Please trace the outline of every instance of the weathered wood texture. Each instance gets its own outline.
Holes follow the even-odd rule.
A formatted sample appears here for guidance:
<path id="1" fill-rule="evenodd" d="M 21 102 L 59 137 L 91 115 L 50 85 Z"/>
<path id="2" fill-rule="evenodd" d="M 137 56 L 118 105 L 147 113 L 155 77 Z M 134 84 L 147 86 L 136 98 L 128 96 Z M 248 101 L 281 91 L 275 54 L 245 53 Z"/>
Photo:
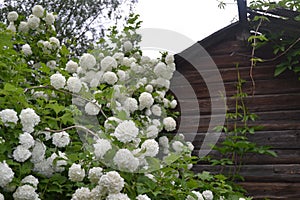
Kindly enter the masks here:
<path id="1" fill-rule="evenodd" d="M 198 130 L 196 136 L 191 137 L 195 146 L 195 153 L 197 156 L 205 136 L 210 122 L 214 122 L 214 125 L 220 125 L 222 116 L 224 112 L 223 106 L 211 108 L 213 101 L 223 101 L 217 93 L 209 93 L 208 89 L 208 85 L 218 84 L 220 81 L 224 82 L 229 110 L 234 109 L 234 100 L 229 98 L 236 93 L 237 72 L 236 65 L 238 65 L 241 76 L 246 82 L 242 89 L 250 95 L 244 100 L 248 109 L 258 115 L 259 119 L 250 124 L 264 126 L 263 130 L 257 132 L 250 136 L 250 140 L 260 145 L 270 145 L 274 151 L 278 154 L 278 158 L 264 155 L 248 155 L 243 159 L 244 165 L 241 170 L 241 175 L 245 176 L 245 182 L 239 183 L 256 199 L 261 199 L 265 198 L 276 199 L 300 199 L 300 83 L 297 76 L 292 72 L 288 71 L 278 77 L 274 77 L 275 66 L 280 62 L 280 60 L 258 64 L 253 70 L 253 74 L 255 86 L 254 88 L 250 75 L 250 61 L 251 49 L 247 43 L 238 40 L 233 37 L 220 35 L 225 39 L 211 45 L 207 40 L 201 43 L 206 49 L 213 60 L 222 78 L 222 80 L 219 80 L 210 59 L 193 48 L 188 49 L 181 55 L 176 55 L 176 59 L 177 71 L 187 79 L 190 86 L 182 85 L 180 81 L 173 81 L 171 87 L 174 94 L 180 94 L 179 102 L 183 117 L 179 119 L 180 128 L 187 136 L 191 135 L 195 135 L 194 130 Z M 193 168 L 197 171 L 201 171 L 205 170 L 214 173 L 219 172 L 220 168 L 211 166 L 206 163 L 199 163 Z M 225 137 L 222 133 L 218 142 L 221 142 Z M 217 155 L 216 151 L 211 151 L 210 155 Z M 195 94 L 190 93 L 189 87 L 192 88 Z M 192 57 L 186 57 L 189 53 Z M 198 61 L 192 58 L 198 57 Z M 206 76 L 205 81 L 202 75 Z M 229 170 L 229 166 L 224 169 Z"/>

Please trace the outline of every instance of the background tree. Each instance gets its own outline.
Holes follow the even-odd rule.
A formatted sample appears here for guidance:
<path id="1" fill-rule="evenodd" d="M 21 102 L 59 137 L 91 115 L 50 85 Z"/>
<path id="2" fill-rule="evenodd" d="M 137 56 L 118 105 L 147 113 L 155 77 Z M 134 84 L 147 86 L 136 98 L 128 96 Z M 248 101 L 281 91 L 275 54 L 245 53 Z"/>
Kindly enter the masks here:
<path id="1" fill-rule="evenodd" d="M 80 55 L 88 49 L 89 49 L 93 42 L 96 42 L 99 38 L 104 36 L 105 30 L 114 23 L 123 23 L 127 18 L 133 7 L 138 0 L 93 0 L 95 1 L 87 0 L 54 0 L 50 1 L 40 0 L 21 0 L 23 1 L 15 0 L 5 0 L 4 6 L 0 10 L 1 21 L 6 22 L 7 13 L 11 11 L 16 11 L 20 15 L 26 16 L 28 12 L 31 13 L 31 8 L 35 5 L 42 5 L 46 10 L 51 11 L 58 16 L 55 26 L 57 33 L 57 37 L 68 46 L 75 55 Z"/>

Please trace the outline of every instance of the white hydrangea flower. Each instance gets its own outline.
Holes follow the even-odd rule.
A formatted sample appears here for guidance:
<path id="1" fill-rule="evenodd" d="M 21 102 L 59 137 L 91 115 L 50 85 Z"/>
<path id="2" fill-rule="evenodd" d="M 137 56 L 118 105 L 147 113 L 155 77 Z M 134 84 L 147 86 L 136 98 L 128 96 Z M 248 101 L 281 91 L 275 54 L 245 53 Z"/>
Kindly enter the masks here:
<path id="1" fill-rule="evenodd" d="M 139 101 L 140 107 L 141 110 L 145 108 L 149 108 L 153 105 L 154 101 L 154 100 L 151 94 L 147 92 L 143 92 L 139 97 Z"/>
<path id="2" fill-rule="evenodd" d="M 99 181 L 99 185 L 104 188 L 108 190 L 109 193 L 111 193 L 115 194 L 120 192 L 123 188 L 125 183 L 123 178 L 122 178 L 118 172 L 114 171 L 111 171 L 102 176 L 101 177 Z"/>
<path id="3" fill-rule="evenodd" d="M 71 60 L 67 62 L 65 70 L 69 72 L 70 73 L 76 73 L 78 68 L 78 64 L 75 62 Z"/>
<path id="4" fill-rule="evenodd" d="M 239 198 L 239 200 L 247 200 L 244 198 Z"/>
<path id="5" fill-rule="evenodd" d="M 16 32 L 16 28 L 14 24 L 14 22 L 10 22 L 8 28 L 7 26 L 7 30 L 9 30 L 13 32 Z"/>
<path id="6" fill-rule="evenodd" d="M 171 101 L 170 104 L 170 108 L 173 109 L 177 106 L 177 101 L 175 99 Z"/>
<path id="7" fill-rule="evenodd" d="M 7 18 L 9 22 L 13 22 L 17 20 L 18 18 L 18 13 L 14 11 L 10 12 L 9 11 Z"/>
<path id="8" fill-rule="evenodd" d="M 110 71 L 115 68 L 117 68 L 118 64 L 115 58 L 114 58 L 110 56 L 106 56 L 103 60 L 102 58 L 100 65 L 101 65 L 101 71 Z"/>
<path id="9" fill-rule="evenodd" d="M 103 78 L 104 82 L 105 82 L 110 85 L 114 85 L 118 80 L 118 79 L 117 75 L 113 72 L 107 71 L 109 72 L 105 72 L 103 75 Z"/>
<path id="10" fill-rule="evenodd" d="M 134 122 L 131 120 L 126 120 L 122 122 L 116 127 L 116 128 L 114 133 L 112 135 L 116 137 L 120 142 L 126 143 L 134 140 L 137 136 L 139 132 L 139 130 L 136 126 Z"/>
<path id="11" fill-rule="evenodd" d="M 51 60 L 47 62 L 46 65 L 48 67 L 53 70 L 54 68 L 55 70 L 56 65 L 56 61 L 55 60 Z"/>
<path id="12" fill-rule="evenodd" d="M 153 86 L 151 85 L 147 85 L 145 88 L 145 89 L 148 93 L 152 93 L 153 91 Z"/>
<path id="13" fill-rule="evenodd" d="M 80 92 L 80 91 L 82 87 L 82 83 L 80 79 L 76 77 L 70 77 L 69 79 L 68 77 L 67 86 L 68 90 L 71 92 L 76 93 Z"/>
<path id="14" fill-rule="evenodd" d="M 53 24 L 55 21 L 55 15 L 54 17 L 53 13 L 49 13 L 47 12 L 45 19 L 46 24 L 49 25 L 53 25 Z"/>
<path id="15" fill-rule="evenodd" d="M 66 83 L 66 79 L 65 78 L 62 74 L 58 73 L 51 75 L 50 80 L 51 85 L 56 89 L 60 89 L 64 87 Z"/>
<path id="16" fill-rule="evenodd" d="M 127 52 L 132 50 L 133 46 L 131 42 L 129 41 L 125 41 L 123 45 L 124 51 Z"/>
<path id="17" fill-rule="evenodd" d="M 60 132 L 58 132 L 53 134 L 52 137 L 52 142 L 56 147 L 61 148 L 66 147 L 70 142 L 70 138 L 68 133 L 64 131 Z"/>
<path id="18" fill-rule="evenodd" d="M 181 153 L 183 149 L 184 146 L 182 142 L 178 141 L 174 141 L 172 144 L 172 148 L 174 149 L 176 153 Z"/>
<path id="19" fill-rule="evenodd" d="M 27 109 L 23 109 L 20 114 L 19 117 L 21 121 L 21 123 L 23 127 L 22 129 L 24 132 L 31 133 L 34 131 L 34 127 L 40 122 L 40 117 L 36 114 L 34 110 L 30 108 L 25 108 Z"/>
<path id="20" fill-rule="evenodd" d="M 40 18 L 37 17 L 33 15 L 31 15 L 27 21 L 27 24 L 30 29 L 35 30 L 39 27 L 40 22 Z"/>
<path id="21" fill-rule="evenodd" d="M 118 70 L 117 73 L 117 75 L 120 82 L 121 80 L 121 82 L 126 80 L 127 76 L 126 72 L 122 70 Z"/>
<path id="22" fill-rule="evenodd" d="M 34 146 L 35 142 L 34 138 L 28 133 L 26 132 L 20 135 L 19 136 L 19 143 L 24 147 L 28 149 Z"/>
<path id="23" fill-rule="evenodd" d="M 121 63 L 124 57 L 124 53 L 118 52 L 113 55 L 114 60 L 115 58 L 117 62 L 120 63 Z"/>
<path id="24" fill-rule="evenodd" d="M 88 102 L 85 106 L 85 112 L 89 115 L 97 115 L 100 111 L 100 105 L 96 103 L 90 102 Z"/>
<path id="25" fill-rule="evenodd" d="M 46 159 L 44 159 L 40 162 L 36 163 L 34 163 L 34 166 L 33 171 L 36 172 L 37 172 L 47 177 L 51 177 L 53 175 L 54 171 L 53 167 L 52 169 L 53 160 L 53 156 L 50 157 Z"/>
<path id="26" fill-rule="evenodd" d="M 37 188 L 37 186 L 39 182 L 39 180 L 33 176 L 31 175 L 29 175 L 25 177 L 21 180 L 21 183 L 25 184 L 29 184 L 35 188 L 36 190 Z"/>
<path id="27" fill-rule="evenodd" d="M 131 172 L 135 172 L 139 165 L 139 160 L 136 158 L 134 156 L 131 151 L 130 151 L 127 149 L 119 149 L 115 155 L 113 159 L 114 164 L 120 169 L 118 170 L 123 170 Z"/>
<path id="28" fill-rule="evenodd" d="M 99 200 L 104 198 L 107 194 L 107 192 L 105 188 L 99 185 L 98 185 L 91 190 L 91 194 L 92 200 Z"/>
<path id="29" fill-rule="evenodd" d="M 0 177 L 0 187 L 4 187 L 12 181 L 14 177 L 14 173 L 11 168 L 7 165 L 6 161 L 2 161 L 1 163 L 0 161 L 0 172 L 1 170 Z"/>
<path id="30" fill-rule="evenodd" d="M 49 41 L 52 46 L 52 48 L 54 48 L 55 49 L 60 47 L 60 41 L 55 37 L 51 37 L 50 36 Z"/>
<path id="31" fill-rule="evenodd" d="M 116 194 L 109 194 L 106 199 L 107 200 L 130 200 L 130 199 L 127 195 L 127 194 L 122 193 L 118 193 Z"/>
<path id="32" fill-rule="evenodd" d="M 161 107 L 157 104 L 156 104 L 152 106 L 151 109 L 153 115 L 160 117 L 162 113 Z"/>
<path id="33" fill-rule="evenodd" d="M 156 138 L 159 132 L 158 128 L 156 127 L 158 126 L 153 125 L 149 125 L 151 126 L 148 126 L 146 130 L 146 134 L 147 138 Z"/>
<path id="34" fill-rule="evenodd" d="M 39 200 L 39 196 L 35 191 L 36 189 L 30 185 L 22 185 L 24 186 L 19 186 L 15 192 L 14 192 L 13 196 L 14 200 Z"/>
<path id="35" fill-rule="evenodd" d="M 194 146 L 191 142 L 187 141 L 189 142 L 186 142 L 186 144 L 189 150 L 192 151 L 194 150 Z"/>
<path id="36" fill-rule="evenodd" d="M 23 33 L 27 33 L 29 30 L 28 23 L 24 21 L 21 21 L 18 27 L 18 31 Z"/>
<path id="37" fill-rule="evenodd" d="M 157 155 L 159 151 L 159 146 L 157 142 L 153 139 L 147 139 L 147 141 L 146 139 L 142 145 L 141 144 L 141 149 L 145 151 L 143 155 L 153 157 Z"/>
<path id="38" fill-rule="evenodd" d="M 95 183 L 95 184 L 99 182 L 100 179 L 103 174 L 102 170 L 103 171 L 104 170 L 100 167 L 94 167 L 89 170 L 88 177 L 91 183 Z"/>
<path id="39" fill-rule="evenodd" d="M 174 63 L 175 59 L 174 60 L 174 55 L 169 54 L 165 57 L 165 61 L 167 64 L 171 64 Z"/>
<path id="40" fill-rule="evenodd" d="M 172 131 L 176 129 L 176 121 L 171 117 L 167 117 L 163 119 L 163 124 L 166 131 Z"/>
<path id="41" fill-rule="evenodd" d="M 27 160 L 31 155 L 31 153 L 28 149 L 21 145 L 18 145 L 16 149 L 13 152 L 13 156 L 14 160 L 16 160 L 18 162 L 23 162 Z"/>
<path id="42" fill-rule="evenodd" d="M 41 141 L 37 140 L 36 139 L 35 144 L 33 148 L 31 154 L 32 152 L 32 155 L 30 161 L 35 164 L 36 163 L 38 163 L 44 160 L 45 155 L 46 151 L 46 147 Z"/>
<path id="43" fill-rule="evenodd" d="M 93 143 L 95 157 L 98 159 L 103 159 L 104 155 L 106 154 L 108 150 L 112 149 L 112 147 L 110 141 L 105 139 L 99 139 L 99 141 L 98 139 L 94 145 Z"/>
<path id="44" fill-rule="evenodd" d="M 136 99 L 134 98 L 129 97 L 129 98 L 126 99 L 124 103 L 124 108 L 130 112 L 131 113 L 137 110 L 138 108 L 138 103 Z"/>
<path id="45" fill-rule="evenodd" d="M 170 81 L 164 78 L 160 77 L 154 80 L 154 84 L 159 88 L 166 88 L 168 90 L 170 86 Z"/>
<path id="46" fill-rule="evenodd" d="M 71 200 L 86 200 L 90 199 L 91 195 L 90 189 L 85 187 L 80 187 L 82 188 L 78 188 L 72 196 Z"/>
<path id="47" fill-rule="evenodd" d="M 146 194 L 142 195 L 141 194 L 137 196 L 136 199 L 137 200 L 151 200 Z"/>
<path id="48" fill-rule="evenodd" d="M 67 166 L 67 161 L 68 159 L 65 154 L 60 151 L 57 153 L 59 153 L 58 155 L 55 153 L 54 152 L 51 156 L 51 159 L 53 159 L 53 162 L 56 158 L 56 163 L 52 162 L 53 166 L 52 166 L 55 172 L 59 172 L 59 173 L 64 171 L 65 169 L 66 164 Z"/>
<path id="49" fill-rule="evenodd" d="M 85 170 L 81 168 L 81 166 L 82 165 L 73 163 L 71 167 L 69 168 L 68 175 L 70 180 L 74 182 L 80 182 L 84 179 L 85 175 Z"/>
<path id="50" fill-rule="evenodd" d="M 168 149 L 169 145 L 169 139 L 165 136 L 163 136 L 159 138 L 159 144 L 163 147 L 167 147 Z"/>
<path id="51" fill-rule="evenodd" d="M 161 122 L 157 119 L 153 119 L 152 122 L 152 124 L 156 126 L 158 129 L 161 125 Z"/>
<path id="52" fill-rule="evenodd" d="M 24 56 L 29 56 L 33 54 L 31 53 L 33 53 L 29 44 L 26 44 L 22 46 L 22 52 L 26 55 Z"/>
<path id="53" fill-rule="evenodd" d="M 80 57 L 79 64 L 82 68 L 86 70 L 87 69 L 92 69 L 96 64 L 96 60 L 94 56 L 88 53 L 85 53 Z"/>
<path id="54" fill-rule="evenodd" d="M 12 123 L 17 124 L 18 119 L 17 115 L 17 111 L 16 113 L 13 109 L 5 109 L 1 111 L 0 112 L 0 118 L 2 122 L 3 122 L 5 126 L 6 126 L 10 125 L 7 123 Z"/>
<path id="55" fill-rule="evenodd" d="M 208 190 L 206 190 L 202 192 L 202 194 L 205 200 L 213 200 L 213 195 L 212 191 Z"/>
<path id="56" fill-rule="evenodd" d="M 194 196 L 188 195 L 186 199 L 187 200 L 204 200 L 204 199 L 201 193 L 197 191 L 192 191 L 193 194 L 196 195 L 197 198 L 192 197 Z"/>
<path id="57" fill-rule="evenodd" d="M 32 9 L 32 14 L 35 15 L 35 16 L 40 18 L 43 17 L 44 13 L 44 8 L 40 5 L 35 5 Z"/>
<path id="58" fill-rule="evenodd" d="M 0 193 L 0 200 L 5 200 L 3 194 Z"/>

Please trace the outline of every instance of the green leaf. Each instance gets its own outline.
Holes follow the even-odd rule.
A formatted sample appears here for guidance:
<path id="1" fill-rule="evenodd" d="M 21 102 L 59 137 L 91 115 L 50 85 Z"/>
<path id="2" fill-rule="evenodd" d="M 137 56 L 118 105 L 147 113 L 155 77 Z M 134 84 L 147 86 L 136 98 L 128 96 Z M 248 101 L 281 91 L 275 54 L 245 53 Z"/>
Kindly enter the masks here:
<path id="1" fill-rule="evenodd" d="M 124 111 L 120 111 L 119 113 L 118 111 L 117 118 L 118 118 L 122 120 L 126 120 L 128 118 L 126 112 Z"/>
<path id="2" fill-rule="evenodd" d="M 46 108 L 49 108 L 53 110 L 56 114 L 56 115 L 60 112 L 65 109 L 65 107 L 56 103 L 52 104 L 54 103 L 46 105 L 45 109 Z"/>
<path id="3" fill-rule="evenodd" d="M 174 162 L 180 158 L 182 156 L 180 154 L 172 153 L 171 154 L 164 158 L 164 162 L 168 165 L 172 164 Z"/>
<path id="4" fill-rule="evenodd" d="M 287 68 L 287 66 L 285 65 L 278 65 L 275 70 L 274 75 L 275 77 L 278 76 L 284 72 Z"/>

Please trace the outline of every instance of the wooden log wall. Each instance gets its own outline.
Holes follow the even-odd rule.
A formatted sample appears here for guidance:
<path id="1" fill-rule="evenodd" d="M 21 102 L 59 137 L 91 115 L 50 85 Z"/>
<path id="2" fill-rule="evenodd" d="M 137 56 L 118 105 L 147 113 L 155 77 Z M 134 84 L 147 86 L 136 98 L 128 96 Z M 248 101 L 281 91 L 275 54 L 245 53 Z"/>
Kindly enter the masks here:
<path id="1" fill-rule="evenodd" d="M 249 57 L 251 50 L 246 43 L 233 39 L 221 42 L 217 45 L 206 49 L 214 61 L 218 68 L 222 77 L 226 91 L 227 103 L 230 109 L 234 109 L 234 102 L 230 97 L 236 93 L 237 72 L 236 67 L 238 63 L 241 76 L 246 82 L 243 87 L 243 91 L 247 92 L 249 96 L 246 99 L 246 106 L 252 112 L 258 115 L 259 119 L 251 124 L 263 126 L 263 130 L 257 132 L 249 139 L 259 145 L 269 145 L 279 155 L 276 158 L 264 155 L 247 155 L 243 161 L 245 164 L 242 168 L 240 174 L 245 177 L 245 181 L 240 183 L 248 192 L 252 196 L 256 199 L 300 199 L 300 82 L 294 72 L 288 71 L 277 77 L 273 77 L 275 67 L 280 61 L 264 63 L 257 65 L 253 70 L 253 75 L 255 82 L 254 96 L 252 95 L 253 85 L 249 76 L 250 68 L 250 64 Z M 215 97 L 209 95 L 207 85 L 218 81 L 213 75 L 205 81 L 193 66 L 179 55 L 176 55 L 176 61 L 177 71 L 181 74 L 188 80 L 196 94 L 196 100 L 186 87 L 178 82 L 172 82 L 172 87 L 176 94 L 180 93 L 180 107 L 184 109 L 186 117 L 180 121 L 181 127 L 185 135 L 194 134 L 190 131 L 198 130 L 196 136 L 193 140 L 196 156 L 202 144 L 210 120 L 218 117 L 218 107 L 212 116 L 211 103 Z M 218 171 L 220 167 L 213 167 L 205 163 L 198 163 L 193 170 L 200 171 L 206 170 L 213 173 Z M 200 62 L 201 69 L 210 71 L 211 63 Z M 197 52 L 187 49 L 185 53 L 190 53 L 197 57 Z M 199 105 L 199 110 L 194 108 L 194 104 Z M 225 136 L 221 135 L 219 141 L 223 140 Z M 217 154 L 212 150 L 210 154 Z M 200 122 L 197 121 L 200 115 Z M 262 53 L 266 56 L 266 51 Z M 219 109 L 221 114 L 222 108 Z"/>

